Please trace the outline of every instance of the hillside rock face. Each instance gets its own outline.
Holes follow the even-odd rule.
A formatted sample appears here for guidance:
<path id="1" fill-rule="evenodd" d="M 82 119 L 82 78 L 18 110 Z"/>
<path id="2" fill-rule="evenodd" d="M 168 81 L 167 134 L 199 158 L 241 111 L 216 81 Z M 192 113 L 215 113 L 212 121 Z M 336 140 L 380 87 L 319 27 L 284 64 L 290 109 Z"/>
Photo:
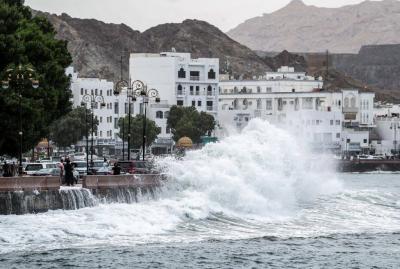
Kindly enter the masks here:
<path id="1" fill-rule="evenodd" d="M 353 77 L 366 83 L 382 89 L 383 90 L 400 90 L 400 45 L 380 45 L 378 46 L 364 46 L 358 54 L 342 55 L 332 55 L 332 63 L 335 68 Z"/>
<path id="2" fill-rule="evenodd" d="M 186 20 L 181 23 L 165 24 L 154 27 L 142 33 L 134 30 L 123 24 L 108 24 L 97 20 L 72 18 L 66 14 L 58 15 L 34 11 L 33 14 L 46 16 L 54 26 L 57 33 L 57 38 L 68 41 L 68 48 L 72 55 L 74 68 L 84 77 L 98 77 L 116 81 L 120 78 L 121 60 L 122 55 L 123 78 L 128 78 L 129 53 L 157 53 L 170 50 L 174 47 L 177 52 L 191 52 L 193 58 L 204 57 L 213 57 L 220 58 L 220 66 L 223 72 L 228 68 L 231 73 L 239 75 L 246 74 L 262 74 L 271 69 L 251 50 L 233 40 L 217 28 L 203 21 L 193 20 Z"/>
<path id="3" fill-rule="evenodd" d="M 227 33 L 230 37 L 254 50 L 273 51 L 279 51 L 286 50 L 294 52 L 322 52 L 326 50 L 335 53 L 357 53 L 363 45 L 390 44 L 400 43 L 400 1 L 394 0 L 372 1 L 366 1 L 360 4 L 336 8 L 322 8 L 306 5 L 300 0 L 293 0 L 289 5 L 275 12 L 258 17 L 249 19 Z"/>

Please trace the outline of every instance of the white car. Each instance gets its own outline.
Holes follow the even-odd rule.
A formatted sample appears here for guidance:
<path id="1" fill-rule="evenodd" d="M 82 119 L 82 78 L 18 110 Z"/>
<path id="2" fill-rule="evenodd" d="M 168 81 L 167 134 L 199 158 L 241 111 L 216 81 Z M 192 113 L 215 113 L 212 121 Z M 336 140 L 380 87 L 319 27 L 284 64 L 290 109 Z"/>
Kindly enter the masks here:
<path id="1" fill-rule="evenodd" d="M 25 172 L 23 172 L 27 175 L 32 175 L 37 171 L 41 170 L 42 169 L 54 168 L 58 168 L 58 167 L 57 163 L 28 163 L 25 167 Z"/>

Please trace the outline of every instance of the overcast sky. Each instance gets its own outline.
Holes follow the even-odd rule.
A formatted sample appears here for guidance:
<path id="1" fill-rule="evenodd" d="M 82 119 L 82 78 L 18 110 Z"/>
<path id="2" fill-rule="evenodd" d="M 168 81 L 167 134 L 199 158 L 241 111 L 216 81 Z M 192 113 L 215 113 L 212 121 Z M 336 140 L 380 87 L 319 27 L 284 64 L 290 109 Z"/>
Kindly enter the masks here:
<path id="1" fill-rule="evenodd" d="M 247 19 L 277 10 L 288 4 L 291 0 L 25 0 L 26 4 L 30 6 L 34 9 L 60 14 L 63 12 L 75 17 L 82 18 L 94 18 L 105 22 L 120 23 L 124 23 L 136 30 L 143 31 L 159 24 L 170 22 L 180 22 L 186 19 L 198 19 L 207 21 L 224 31 L 228 31 Z M 325 7 L 337 7 L 359 3 L 363 0 L 304 0 L 304 4 Z"/>

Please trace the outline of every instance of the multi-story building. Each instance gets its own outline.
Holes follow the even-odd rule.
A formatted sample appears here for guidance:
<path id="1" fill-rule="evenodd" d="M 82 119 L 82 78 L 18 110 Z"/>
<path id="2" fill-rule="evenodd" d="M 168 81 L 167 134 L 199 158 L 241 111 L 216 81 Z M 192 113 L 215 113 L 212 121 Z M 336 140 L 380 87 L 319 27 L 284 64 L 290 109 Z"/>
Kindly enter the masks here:
<path id="1" fill-rule="evenodd" d="M 369 128 L 373 126 L 373 107 L 374 93 L 362 93 L 357 90 L 343 90 L 339 92 L 328 92 L 321 89 L 323 85 L 322 79 L 308 76 L 304 73 L 294 72 L 293 68 L 283 67 L 275 73 L 269 72 L 263 80 L 246 81 L 242 80 L 220 81 L 220 87 L 218 121 L 224 135 L 224 130 L 228 130 L 233 127 L 241 129 L 253 118 L 262 118 L 295 131 L 301 131 L 305 138 L 318 147 L 337 149 L 344 149 L 346 145 L 352 145 L 351 150 L 361 151 L 369 144 L 368 132 L 361 132 L 360 128 Z M 351 132 L 347 127 L 352 128 Z"/>
<path id="2" fill-rule="evenodd" d="M 83 105 L 83 97 L 86 95 L 102 96 L 104 100 L 105 105 L 103 108 L 99 102 L 94 103 L 93 109 L 90 104 L 85 104 L 86 107 L 91 109 L 99 122 L 97 131 L 93 136 L 96 153 L 109 153 L 114 154 L 116 150 L 119 155 L 122 148 L 122 141 L 118 136 L 119 131 L 118 122 L 119 118 L 125 117 L 127 112 L 124 109 L 124 103 L 126 103 L 126 96 L 122 94 L 119 96 L 114 96 L 114 83 L 103 79 L 93 78 L 84 78 L 78 77 L 78 73 L 74 72 L 73 68 L 71 67 L 66 70 L 67 74 L 71 76 L 71 86 L 73 106 L 76 107 Z M 84 152 L 86 144 L 85 141 L 80 141 L 77 146 Z M 89 139 L 91 139 L 91 134 L 89 134 Z"/>
<path id="3" fill-rule="evenodd" d="M 147 54 L 135 53 L 131 54 L 129 71 L 132 80 L 141 80 L 150 88 L 158 90 L 161 100 L 158 104 L 151 100 L 149 104 L 148 117 L 156 122 L 161 129 L 161 133 L 153 146 L 153 151 L 160 153 L 168 152 L 173 145 L 171 132 L 167 127 L 167 118 L 170 107 L 174 105 L 183 106 L 191 106 L 196 107 L 198 111 L 204 111 L 211 114 L 216 118 L 218 109 L 219 58 L 206 58 L 192 59 L 190 53 L 163 52 L 159 54 Z M 141 113 L 141 101 L 139 98 L 134 108 L 134 114 Z"/>

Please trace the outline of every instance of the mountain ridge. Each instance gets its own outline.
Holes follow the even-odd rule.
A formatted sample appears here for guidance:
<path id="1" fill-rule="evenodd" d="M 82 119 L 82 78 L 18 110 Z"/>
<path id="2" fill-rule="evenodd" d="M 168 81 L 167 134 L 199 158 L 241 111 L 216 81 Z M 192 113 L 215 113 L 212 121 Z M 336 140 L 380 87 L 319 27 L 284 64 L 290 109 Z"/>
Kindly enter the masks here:
<path id="1" fill-rule="evenodd" d="M 400 7 L 400 1 L 393 0 L 375 1 L 367 1 L 354 5 L 348 5 L 338 8 L 324 8 L 306 5 L 301 0 L 294 0 L 281 9 L 271 13 L 266 13 L 261 16 L 249 19 L 227 32 L 230 37 L 254 50 L 273 51 L 279 51 L 286 50 L 294 52 L 321 52 L 327 50 L 336 53 L 357 53 L 363 45 L 392 44 L 400 43 Z"/>

